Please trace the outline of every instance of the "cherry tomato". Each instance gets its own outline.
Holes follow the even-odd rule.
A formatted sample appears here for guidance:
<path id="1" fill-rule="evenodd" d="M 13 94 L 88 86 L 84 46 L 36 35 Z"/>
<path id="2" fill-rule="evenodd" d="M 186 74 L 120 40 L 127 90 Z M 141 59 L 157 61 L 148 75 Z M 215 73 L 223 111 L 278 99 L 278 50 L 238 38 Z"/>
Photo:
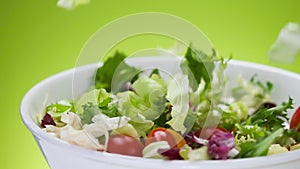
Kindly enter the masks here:
<path id="1" fill-rule="evenodd" d="M 298 108 L 294 114 L 291 119 L 290 126 L 291 130 L 293 128 L 296 128 L 300 123 L 300 107 L 298 107 Z M 300 128 L 298 128 L 299 133 L 300 132 Z"/>
<path id="2" fill-rule="evenodd" d="M 215 131 L 219 130 L 227 132 L 227 130 L 223 128 L 219 127 L 212 127 L 208 126 L 208 127 L 203 128 L 199 130 L 199 137 L 204 139 L 208 139 L 209 140 L 211 136 L 212 136 Z"/>
<path id="3" fill-rule="evenodd" d="M 110 136 L 108 141 L 107 152 L 118 154 L 126 155 L 131 156 L 142 157 L 142 152 L 144 148 L 144 146 L 141 141 L 136 138 L 120 134 Z"/>
<path id="4" fill-rule="evenodd" d="M 173 130 L 160 127 L 154 129 L 149 133 L 147 138 L 145 142 L 146 147 L 148 144 L 159 141 L 164 141 L 168 142 L 169 146 L 172 148 L 176 147 L 179 148 L 183 147 L 186 143 L 184 139 L 180 134 Z"/>

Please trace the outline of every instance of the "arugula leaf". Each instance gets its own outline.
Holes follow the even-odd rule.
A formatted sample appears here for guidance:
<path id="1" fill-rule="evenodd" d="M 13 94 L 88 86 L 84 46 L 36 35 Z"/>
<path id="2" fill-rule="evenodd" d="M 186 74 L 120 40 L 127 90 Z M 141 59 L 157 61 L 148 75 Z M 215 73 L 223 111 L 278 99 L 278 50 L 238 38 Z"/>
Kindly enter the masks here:
<path id="1" fill-rule="evenodd" d="M 114 56 L 107 59 L 101 67 L 97 69 L 95 80 L 95 87 L 98 88 L 102 88 L 106 89 L 106 91 L 115 93 L 121 91 L 123 86 L 126 82 L 130 82 L 131 80 L 136 79 L 136 77 L 140 72 L 140 70 L 134 67 L 132 67 L 128 65 L 123 60 L 127 57 L 123 53 L 119 53 L 118 50 L 114 55 Z"/>
<path id="2" fill-rule="evenodd" d="M 184 73 L 188 75 L 190 83 L 190 87 L 195 91 L 200 83 L 202 78 L 206 83 L 206 88 L 211 85 L 212 74 L 215 67 L 214 62 L 215 61 L 219 59 L 216 57 L 216 53 L 213 48 L 213 54 L 210 56 L 201 51 L 195 49 L 190 45 L 187 50 L 186 52 L 184 61 L 180 66 L 183 72 Z"/>

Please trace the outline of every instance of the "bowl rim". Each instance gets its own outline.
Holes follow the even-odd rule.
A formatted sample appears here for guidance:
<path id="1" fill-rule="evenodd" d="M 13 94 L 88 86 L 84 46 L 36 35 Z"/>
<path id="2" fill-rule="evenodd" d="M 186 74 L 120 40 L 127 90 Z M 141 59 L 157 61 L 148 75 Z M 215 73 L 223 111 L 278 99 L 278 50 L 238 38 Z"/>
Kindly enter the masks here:
<path id="1" fill-rule="evenodd" d="M 230 167 L 243 165 L 247 165 L 248 168 L 269 166 L 276 165 L 293 161 L 300 160 L 300 150 L 289 151 L 285 153 L 268 156 L 247 158 L 239 159 L 217 160 L 192 161 L 186 160 L 170 160 L 150 159 L 138 157 L 134 157 L 91 150 L 78 146 L 68 143 L 45 132 L 37 125 L 27 112 L 24 111 L 29 98 L 32 92 L 40 88 L 45 84 L 55 79 L 64 77 L 75 72 L 75 69 L 81 71 L 99 67 L 99 63 L 93 63 L 91 64 L 85 65 L 69 69 L 53 75 L 41 81 L 28 90 L 22 99 L 20 106 L 20 115 L 22 120 L 24 124 L 29 130 L 33 135 L 39 139 L 46 141 L 56 146 L 59 146 L 63 149 L 71 149 L 78 155 L 94 160 L 101 162 L 110 163 L 120 166 L 127 166 L 139 165 L 147 167 L 147 166 L 151 166 L 152 169 L 154 165 L 159 168 L 162 165 L 166 166 L 167 165 L 177 167 L 197 166 L 202 165 L 207 167 L 213 165 L 213 166 L 218 164 L 225 168 Z M 286 75 L 299 80 L 300 82 L 300 75 L 296 73 L 271 66 L 262 64 L 245 61 L 237 60 L 230 60 L 229 65 L 239 66 L 244 67 L 255 67 L 260 70 L 269 71 Z M 138 62 L 140 58 L 144 61 L 151 61 L 159 59 L 171 59 L 168 57 L 144 57 L 138 58 L 127 58 L 129 62 L 131 60 Z"/>

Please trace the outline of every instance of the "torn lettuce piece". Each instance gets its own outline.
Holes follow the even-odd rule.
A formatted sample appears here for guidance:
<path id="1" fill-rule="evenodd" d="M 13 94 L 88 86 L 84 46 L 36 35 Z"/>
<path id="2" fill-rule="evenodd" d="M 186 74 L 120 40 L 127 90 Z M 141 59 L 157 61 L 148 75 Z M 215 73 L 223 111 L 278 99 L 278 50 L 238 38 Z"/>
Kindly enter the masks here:
<path id="1" fill-rule="evenodd" d="M 139 138 L 139 135 L 135 128 L 129 123 L 128 124 L 122 127 L 115 129 L 111 132 L 111 135 L 121 134 L 137 138 Z"/>
<path id="2" fill-rule="evenodd" d="M 96 115 L 100 114 L 101 112 L 98 106 L 91 103 L 88 103 L 82 106 L 83 108 L 83 113 L 79 115 L 81 119 L 82 125 L 87 124 L 93 123 L 92 122 L 92 118 Z"/>
<path id="3" fill-rule="evenodd" d="M 180 150 L 180 154 L 183 159 L 186 160 L 194 161 L 207 160 L 211 160 L 211 156 L 208 153 L 208 148 L 207 146 L 203 146 L 199 148 L 195 149 L 190 148 L 192 147 L 186 146 L 184 147 Z"/>
<path id="4" fill-rule="evenodd" d="M 138 133 L 139 137 L 146 137 L 148 132 L 151 130 L 154 124 L 154 122 L 150 120 L 146 120 L 144 119 L 138 122 L 134 121 L 129 121 L 129 123 L 133 126 L 137 133 Z"/>
<path id="5" fill-rule="evenodd" d="M 75 109 L 78 114 L 82 114 L 84 112 L 84 108 L 83 106 L 89 103 L 93 105 L 98 105 L 98 98 L 100 91 L 101 90 L 94 89 L 90 91 L 85 93 L 76 101 L 75 102 Z"/>
<path id="6" fill-rule="evenodd" d="M 70 10 L 76 8 L 77 6 L 86 4 L 90 3 L 90 0 L 58 0 L 57 5 L 57 6 Z"/>
<path id="7" fill-rule="evenodd" d="M 270 61 L 272 61 L 280 63 L 289 63 L 289 64 L 293 63 L 295 58 L 300 51 L 300 23 L 290 22 L 283 27 L 279 34 L 277 39 L 271 47 L 267 54 Z"/>
<path id="8" fill-rule="evenodd" d="M 163 141 L 156 141 L 158 142 L 154 142 L 146 146 L 143 150 L 143 157 L 145 158 L 149 158 L 164 159 L 164 156 L 163 156 L 159 153 L 158 152 L 159 149 L 169 149 L 170 147 L 168 143 L 169 142 Z"/>
<path id="9" fill-rule="evenodd" d="M 267 156 L 276 154 L 288 152 L 289 150 L 285 147 L 283 147 L 278 144 L 273 144 L 269 147 L 268 151 Z"/>
<path id="10" fill-rule="evenodd" d="M 97 114 L 99 115 L 95 115 L 92 119 L 92 123 L 83 125 L 83 129 L 95 137 L 99 137 L 104 135 L 109 131 L 123 127 L 127 125 L 130 118 L 126 117 L 127 116 L 114 117 L 110 118 L 107 116 L 103 114 Z"/>
<path id="11" fill-rule="evenodd" d="M 133 83 L 134 92 L 130 91 L 122 92 L 117 94 L 118 102 L 118 109 L 121 114 L 130 117 L 132 121 L 138 122 L 142 122 L 145 120 L 154 120 L 158 118 L 164 111 L 166 102 L 164 85 L 163 86 L 154 79 L 145 76 L 141 77 Z"/>
<path id="12" fill-rule="evenodd" d="M 188 76 L 183 74 L 176 74 L 173 78 L 169 83 L 168 87 L 167 96 L 166 96 L 172 106 L 172 109 L 171 114 L 172 118 L 171 120 L 167 122 L 173 129 L 182 133 L 185 133 L 187 129 L 185 125 L 184 125 L 186 117 L 187 117 L 189 109 L 189 85 Z"/>
<path id="13" fill-rule="evenodd" d="M 46 107 L 46 113 L 50 114 L 52 117 L 53 118 L 59 117 L 64 113 L 71 111 L 74 112 L 74 106 L 72 102 L 65 100 L 61 100 L 56 103 L 50 104 L 50 105 Z"/>
<path id="14" fill-rule="evenodd" d="M 65 124 L 65 123 L 61 121 L 61 116 L 66 113 L 75 111 L 74 104 L 74 103 L 68 100 L 60 100 L 59 102 L 53 103 L 49 105 L 45 108 L 45 115 L 41 116 L 39 120 L 40 123 L 41 121 L 41 126 L 43 127 L 46 125 L 51 124 L 55 126 L 64 126 Z"/>
<path id="15" fill-rule="evenodd" d="M 75 109 L 78 115 L 79 114 L 81 117 L 86 118 L 83 116 L 87 116 L 87 114 L 96 115 L 94 114 L 99 114 L 100 112 L 110 117 L 114 117 L 119 115 L 116 107 L 113 103 L 113 98 L 112 94 L 108 93 L 107 93 L 105 89 L 95 89 L 83 94 L 75 103 Z M 86 120 L 83 120 L 84 123 L 88 123 L 90 118 Z"/>
<path id="16" fill-rule="evenodd" d="M 98 139 L 95 137 L 90 133 L 83 130 L 82 129 L 81 125 L 81 121 L 78 115 L 74 113 L 70 112 L 68 113 L 64 113 L 61 118 L 61 121 L 65 123 L 66 125 L 62 127 L 58 127 L 51 125 L 46 125 L 44 130 L 54 135 L 59 138 L 72 144 L 74 144 L 83 147 L 94 150 L 103 150 L 104 148 L 103 146 L 99 144 Z"/>

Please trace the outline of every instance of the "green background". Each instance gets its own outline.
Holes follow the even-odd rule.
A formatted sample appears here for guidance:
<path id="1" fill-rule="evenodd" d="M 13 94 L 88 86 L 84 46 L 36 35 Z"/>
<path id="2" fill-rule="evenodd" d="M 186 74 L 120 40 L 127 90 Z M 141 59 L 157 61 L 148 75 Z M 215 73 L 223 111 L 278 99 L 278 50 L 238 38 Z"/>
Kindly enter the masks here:
<path id="1" fill-rule="evenodd" d="M 196 25 L 209 37 L 221 55 L 226 56 L 232 54 L 235 59 L 245 60 L 274 66 L 300 73 L 300 56 L 292 65 L 273 64 L 268 61 L 266 54 L 272 44 L 276 39 L 281 28 L 289 21 L 300 22 L 300 0 L 253 0 L 249 1 L 233 0 L 144 0 L 94 0 L 88 5 L 82 6 L 72 11 L 67 11 L 56 6 L 56 0 L 8 0 L 0 2 L 0 37 L 1 43 L 0 58 L 1 77 L 0 88 L 1 120 L 0 151 L 1 155 L 0 162 L 0 168 L 23 168 L 36 169 L 49 168 L 31 134 L 24 126 L 19 116 L 19 106 L 23 96 L 34 84 L 51 75 L 66 69 L 72 68 L 76 63 L 76 59 L 82 46 L 93 33 L 102 26 L 115 19 L 129 14 L 141 12 L 166 12 L 184 18 Z M 123 52 L 130 51 L 134 45 L 149 45 L 160 46 L 159 41 L 148 41 L 142 42 L 134 41 L 124 46 Z"/>

